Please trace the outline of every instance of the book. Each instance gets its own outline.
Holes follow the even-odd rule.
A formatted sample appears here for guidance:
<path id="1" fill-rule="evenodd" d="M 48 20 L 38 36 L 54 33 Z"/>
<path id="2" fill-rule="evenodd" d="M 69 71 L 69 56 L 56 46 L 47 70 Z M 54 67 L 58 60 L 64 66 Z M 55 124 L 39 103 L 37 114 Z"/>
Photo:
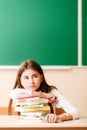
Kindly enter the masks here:
<path id="1" fill-rule="evenodd" d="M 38 108 L 39 107 L 40 108 L 44 106 L 44 104 L 35 104 L 29 105 L 30 104 L 26 105 L 20 105 L 24 107 L 22 108 Z M 18 106 L 20 106 L 19 104 Z"/>
<path id="2" fill-rule="evenodd" d="M 40 111 L 38 112 L 21 112 L 20 117 L 20 119 L 30 119 L 31 120 L 32 119 L 36 119 L 43 120 L 49 112 L 47 111 Z"/>
<path id="3" fill-rule="evenodd" d="M 20 115 L 23 116 L 39 116 L 37 117 L 44 115 L 46 115 L 50 112 L 48 111 L 37 111 L 33 112 L 21 112 Z"/>
<path id="4" fill-rule="evenodd" d="M 29 112 L 42 111 L 50 111 L 50 106 L 49 105 L 45 105 L 42 107 L 30 107 L 32 108 L 28 107 L 30 108 L 26 107 L 28 108 L 21 106 L 15 106 L 15 109 L 14 107 L 15 111 L 22 112 Z"/>
<path id="5" fill-rule="evenodd" d="M 45 116 L 49 113 L 50 113 L 51 109 L 48 103 L 49 103 L 49 99 L 38 97 L 24 97 L 26 98 L 22 98 L 16 99 L 14 109 L 15 111 L 20 113 L 20 118 L 23 119 L 42 119 L 40 120 L 44 119 Z"/>
<path id="6" fill-rule="evenodd" d="M 23 119 L 32 120 L 42 120 L 42 118 L 40 117 L 34 116 L 30 117 L 32 116 L 21 116 L 20 114 L 19 119 Z"/>
<path id="7" fill-rule="evenodd" d="M 42 104 L 47 103 L 49 102 L 49 100 L 45 98 L 35 97 L 31 97 L 33 98 L 29 98 L 21 99 L 22 100 L 16 99 L 15 101 L 15 105 L 32 105 L 41 104 L 44 103 Z"/>

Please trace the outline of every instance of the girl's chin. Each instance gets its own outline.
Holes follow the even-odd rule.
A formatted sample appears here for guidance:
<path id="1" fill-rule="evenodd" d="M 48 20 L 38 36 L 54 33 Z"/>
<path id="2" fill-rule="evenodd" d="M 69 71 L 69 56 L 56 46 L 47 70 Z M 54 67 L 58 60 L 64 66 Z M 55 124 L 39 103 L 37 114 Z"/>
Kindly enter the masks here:
<path id="1" fill-rule="evenodd" d="M 35 89 L 33 88 L 27 88 L 28 90 L 35 91 Z"/>

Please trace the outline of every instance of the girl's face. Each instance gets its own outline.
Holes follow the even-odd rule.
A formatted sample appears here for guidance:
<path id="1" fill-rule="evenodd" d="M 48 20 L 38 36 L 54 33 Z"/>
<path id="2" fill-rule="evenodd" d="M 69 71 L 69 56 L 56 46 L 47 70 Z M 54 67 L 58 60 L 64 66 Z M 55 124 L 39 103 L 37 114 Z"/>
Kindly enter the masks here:
<path id="1" fill-rule="evenodd" d="M 33 90 L 37 90 L 39 88 L 42 81 L 42 75 L 40 74 L 36 71 L 32 69 L 29 69 L 25 70 L 22 74 L 20 79 L 21 83 L 21 85 L 26 89 Z"/>

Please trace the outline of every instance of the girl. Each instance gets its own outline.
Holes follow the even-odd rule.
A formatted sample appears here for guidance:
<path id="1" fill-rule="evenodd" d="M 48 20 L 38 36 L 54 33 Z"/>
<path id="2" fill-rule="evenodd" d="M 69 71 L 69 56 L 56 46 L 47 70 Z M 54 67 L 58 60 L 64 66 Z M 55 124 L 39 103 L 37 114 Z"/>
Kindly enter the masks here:
<path id="1" fill-rule="evenodd" d="M 66 100 L 60 93 L 55 86 L 48 85 L 44 76 L 44 75 L 43 71 L 41 67 L 36 61 L 32 60 L 26 60 L 28 61 L 24 61 L 20 66 L 15 83 L 13 88 L 10 93 L 10 98 L 8 108 L 8 114 L 11 115 L 11 108 L 13 99 L 16 98 L 28 96 L 36 96 L 45 98 L 49 99 L 49 103 L 51 104 L 51 108 L 52 108 L 52 104 L 55 103 L 56 103 L 56 107 L 61 107 L 64 111 L 65 112 L 59 115 L 57 115 L 54 113 L 53 112 L 47 115 L 44 121 L 50 123 L 58 122 L 63 121 L 77 119 L 80 117 L 79 111 Z"/>

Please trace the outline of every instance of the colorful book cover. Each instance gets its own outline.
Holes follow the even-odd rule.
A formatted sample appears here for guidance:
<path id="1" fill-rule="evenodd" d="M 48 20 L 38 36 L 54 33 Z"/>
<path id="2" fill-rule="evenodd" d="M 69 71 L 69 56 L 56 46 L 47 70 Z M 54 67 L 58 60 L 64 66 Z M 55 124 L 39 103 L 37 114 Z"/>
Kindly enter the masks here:
<path id="1" fill-rule="evenodd" d="M 34 107 L 30 108 L 26 108 L 22 106 L 15 106 L 15 111 L 24 112 L 39 111 L 43 111 L 48 110 L 50 111 L 50 106 L 48 105 L 46 105 L 42 107 L 38 107 L 32 108 Z"/>
<path id="2" fill-rule="evenodd" d="M 31 98 L 29 98 L 18 100 L 18 98 L 15 102 L 15 105 L 34 105 L 38 104 L 47 103 L 49 102 L 49 100 L 45 98 L 35 97 Z"/>

